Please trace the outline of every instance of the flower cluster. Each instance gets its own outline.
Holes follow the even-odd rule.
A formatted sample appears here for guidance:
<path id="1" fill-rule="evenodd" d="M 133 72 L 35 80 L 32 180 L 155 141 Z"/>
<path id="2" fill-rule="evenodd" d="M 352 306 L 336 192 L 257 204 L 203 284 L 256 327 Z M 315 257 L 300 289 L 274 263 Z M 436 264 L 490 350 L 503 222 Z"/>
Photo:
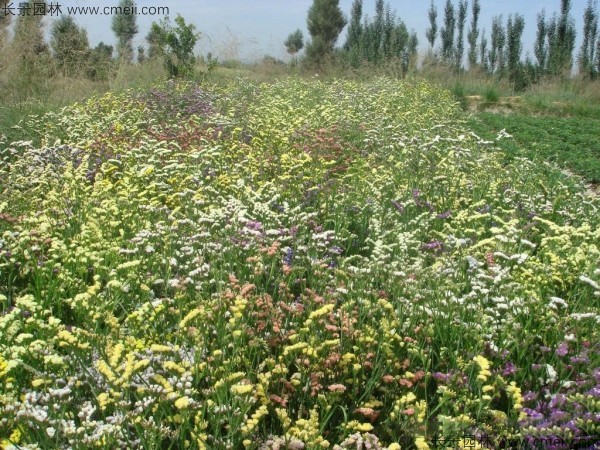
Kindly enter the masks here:
<path id="1" fill-rule="evenodd" d="M 169 83 L 141 93 L 108 94 L 29 121 L 43 145 L 15 141 L 0 152 L 0 211 L 0 443 L 21 448 L 87 448 L 294 449 L 433 448 L 435 435 L 455 439 L 488 436 L 499 449 L 508 442 L 561 438 L 568 445 L 598 434 L 599 338 L 600 229 L 599 202 L 573 180 L 556 172 L 552 186 L 545 181 L 549 170 L 520 158 L 507 165 L 499 150 L 466 129 L 450 94 L 424 83 L 401 83 L 387 78 L 360 82 L 287 79 L 258 86 L 242 80 L 221 88 L 201 88 L 191 83 Z"/>

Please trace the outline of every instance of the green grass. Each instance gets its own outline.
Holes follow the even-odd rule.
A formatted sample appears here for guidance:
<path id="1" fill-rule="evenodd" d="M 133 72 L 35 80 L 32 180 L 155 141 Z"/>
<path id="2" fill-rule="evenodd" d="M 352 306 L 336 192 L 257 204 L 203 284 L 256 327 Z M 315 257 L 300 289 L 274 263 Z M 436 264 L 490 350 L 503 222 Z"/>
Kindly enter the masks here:
<path id="1" fill-rule="evenodd" d="M 494 139 L 500 130 L 504 129 L 515 138 L 502 141 L 502 149 L 506 151 L 508 157 L 526 157 L 535 161 L 540 160 L 556 163 L 559 167 L 568 169 L 577 174 L 582 176 L 590 183 L 600 183 L 600 141 L 597 134 L 600 129 L 600 119 L 591 117 L 553 117 L 531 116 L 519 113 L 506 115 L 487 112 L 482 112 L 470 117 L 468 125 L 472 130 L 485 139 Z"/>
<path id="2" fill-rule="evenodd" d="M 31 140 L 30 134 L 24 129 L 17 126 L 21 121 L 26 119 L 31 115 L 43 114 L 51 110 L 48 106 L 39 102 L 26 102 L 21 104 L 3 105 L 0 106 L 0 137 L 6 135 L 6 144 L 12 142 L 22 140 Z M 2 144 L 0 140 L 0 148 Z"/>

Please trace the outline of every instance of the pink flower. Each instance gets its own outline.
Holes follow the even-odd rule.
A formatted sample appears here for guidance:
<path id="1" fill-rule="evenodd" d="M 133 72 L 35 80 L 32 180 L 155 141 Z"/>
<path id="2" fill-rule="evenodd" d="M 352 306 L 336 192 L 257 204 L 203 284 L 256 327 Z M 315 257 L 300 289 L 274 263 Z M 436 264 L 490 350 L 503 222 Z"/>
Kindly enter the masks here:
<path id="1" fill-rule="evenodd" d="M 346 388 L 344 385 L 340 384 L 331 384 L 333 385 L 329 385 L 328 388 L 331 392 L 343 392 L 347 389 Z"/>

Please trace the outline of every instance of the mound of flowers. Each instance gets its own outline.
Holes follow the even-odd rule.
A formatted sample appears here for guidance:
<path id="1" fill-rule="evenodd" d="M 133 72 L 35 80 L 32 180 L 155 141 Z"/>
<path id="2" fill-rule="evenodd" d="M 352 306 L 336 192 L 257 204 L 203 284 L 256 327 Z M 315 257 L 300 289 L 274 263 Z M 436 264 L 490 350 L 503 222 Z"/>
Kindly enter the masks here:
<path id="1" fill-rule="evenodd" d="M 110 94 L 30 120 L 42 145 L 20 142 L 1 144 L 0 189 L 0 437 L 4 446 L 19 448 L 396 449 L 537 447 L 565 449 L 600 441 L 599 295 L 600 201 L 550 166 L 536 166 L 524 158 L 507 165 L 496 143 L 484 141 L 465 128 L 449 94 L 425 84 L 380 79 L 366 83 L 290 80 L 258 86 L 242 80 L 221 88 L 171 82 L 142 93 Z M 503 130 L 496 140 L 511 139 Z"/>

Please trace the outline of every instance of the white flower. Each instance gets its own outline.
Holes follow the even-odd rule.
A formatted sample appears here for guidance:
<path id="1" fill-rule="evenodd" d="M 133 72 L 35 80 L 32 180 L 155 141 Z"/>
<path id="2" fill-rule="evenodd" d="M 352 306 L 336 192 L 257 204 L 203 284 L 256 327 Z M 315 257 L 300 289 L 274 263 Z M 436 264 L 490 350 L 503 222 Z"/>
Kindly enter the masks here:
<path id="1" fill-rule="evenodd" d="M 582 274 L 579 278 L 579 280 L 588 284 L 597 290 L 600 290 L 600 286 L 593 280 L 583 275 Z"/>
<path id="2" fill-rule="evenodd" d="M 562 299 L 558 297 L 551 297 L 550 300 L 550 308 L 555 309 L 556 309 L 557 306 L 561 306 L 565 308 L 569 307 L 568 306 L 568 304 Z"/>
<path id="3" fill-rule="evenodd" d="M 557 373 L 553 367 L 551 365 L 547 364 L 546 365 L 546 366 L 548 378 L 547 382 L 552 383 L 557 380 Z"/>
<path id="4" fill-rule="evenodd" d="M 50 438 L 53 438 L 56 432 L 56 429 L 53 427 L 48 427 L 46 430 L 46 432 Z"/>

